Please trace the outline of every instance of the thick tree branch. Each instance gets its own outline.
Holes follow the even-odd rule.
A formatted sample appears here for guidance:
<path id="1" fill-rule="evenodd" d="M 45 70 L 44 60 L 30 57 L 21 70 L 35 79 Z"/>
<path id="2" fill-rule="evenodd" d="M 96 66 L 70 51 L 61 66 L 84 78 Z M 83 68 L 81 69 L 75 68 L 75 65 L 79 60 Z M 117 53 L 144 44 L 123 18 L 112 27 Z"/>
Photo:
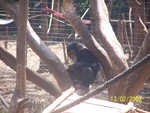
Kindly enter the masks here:
<path id="1" fill-rule="evenodd" d="M 126 95 L 137 95 L 139 91 L 143 85 L 146 80 L 150 77 L 150 71 L 149 66 L 150 68 L 150 63 L 148 63 L 133 73 L 130 78 L 128 82 L 128 86 L 127 88 Z M 147 34 L 142 45 L 140 50 L 137 55 L 134 61 L 134 64 L 140 60 L 147 55 L 150 54 L 150 29 L 149 29 Z M 131 90 L 130 86 L 135 87 Z"/>
<path id="2" fill-rule="evenodd" d="M 132 13 L 134 18 L 135 23 L 134 21 L 134 44 L 133 42 L 134 46 L 134 52 L 133 50 L 134 54 L 133 54 L 134 56 L 138 53 L 139 49 L 137 48 L 141 46 L 144 39 L 148 31 L 145 25 L 146 20 L 145 16 L 146 18 L 145 13 L 145 8 L 144 4 L 145 6 L 145 1 L 141 0 L 127 0 L 127 1 L 129 5 L 129 7 L 133 8 L 132 9 Z"/>
<path id="3" fill-rule="evenodd" d="M 75 89 L 71 87 L 70 89 L 69 89 L 64 92 L 63 93 L 60 97 L 55 100 L 52 104 L 45 109 L 44 110 L 42 113 L 50 113 L 64 101 L 70 96 L 72 95 L 73 92 L 74 94 Z"/>
<path id="4" fill-rule="evenodd" d="M 122 47 L 117 39 L 113 30 L 109 21 L 108 13 L 106 5 L 104 0 L 89 0 L 90 2 L 92 13 L 94 19 L 96 24 L 95 25 L 97 33 L 99 36 L 99 38 L 101 42 L 102 43 L 104 48 L 109 56 L 113 64 L 114 72 L 116 74 L 120 73 L 121 72 L 127 68 L 128 67 L 123 51 Z"/>
<path id="5" fill-rule="evenodd" d="M 134 60 L 134 64 L 135 63 L 144 57 L 148 54 L 150 53 L 150 29 L 149 29 L 147 34 L 141 47 L 141 48 L 136 57 Z"/>
<path id="6" fill-rule="evenodd" d="M 28 80 L 35 84 L 43 89 L 48 92 L 55 97 L 59 97 L 61 94 L 61 90 L 52 83 L 52 82 L 44 80 L 45 79 L 41 78 L 39 74 L 35 72 L 34 72 L 28 68 L 26 68 L 26 74 L 27 80 Z M 15 71 L 16 71 L 16 61 L 15 57 L 14 57 L 4 49 L 1 47 L 0 48 L 0 58 L 4 63 Z"/>
<path id="7" fill-rule="evenodd" d="M 63 65 L 56 55 L 45 45 L 34 31 L 28 21 L 27 28 L 27 41 L 29 45 L 33 50 L 44 62 L 47 66 L 50 72 L 52 72 L 58 83 L 58 84 L 63 91 L 64 91 L 69 88 L 72 84 L 71 80 L 70 79 L 68 74 Z M 17 26 L 17 19 L 19 19 L 18 14 L 18 2 L 7 2 L 4 0 L 0 0 L 0 6 L 6 10 L 6 12 L 10 14 L 16 23 Z"/>
<path id="8" fill-rule="evenodd" d="M 9 105 L 5 99 L 3 98 L 1 94 L 0 95 L 0 99 L 3 105 L 8 109 L 9 109 Z"/>
<path id="9" fill-rule="evenodd" d="M 119 42 L 116 37 L 111 25 L 109 21 L 108 13 L 106 5 L 104 0 L 90 0 L 90 2 L 92 14 L 96 24 L 95 28 L 99 37 L 101 43 L 103 44 L 104 48 L 109 56 L 110 60 L 111 59 L 113 66 L 113 71 L 114 75 L 113 74 L 112 79 L 115 74 L 116 75 L 121 72 L 128 68 L 128 66 L 124 55 L 123 50 Z M 108 97 L 115 95 L 116 96 L 123 95 L 125 94 L 124 89 L 119 87 L 124 87 L 126 85 L 126 81 L 119 81 L 119 82 L 113 85 L 109 90 L 108 95 L 109 95 Z"/>
<path id="10" fill-rule="evenodd" d="M 76 12 L 75 7 L 74 8 L 72 0 L 63 0 L 63 6 L 62 11 L 66 20 L 70 21 L 69 22 L 77 33 L 78 33 L 83 40 L 85 44 L 90 50 L 99 60 L 102 66 L 107 79 L 108 81 L 111 77 L 112 78 L 113 73 L 111 61 L 110 61 L 109 57 L 105 51 L 98 43 L 95 39 L 89 32 L 85 25 L 86 24 L 83 24 L 81 20 L 78 16 Z"/>

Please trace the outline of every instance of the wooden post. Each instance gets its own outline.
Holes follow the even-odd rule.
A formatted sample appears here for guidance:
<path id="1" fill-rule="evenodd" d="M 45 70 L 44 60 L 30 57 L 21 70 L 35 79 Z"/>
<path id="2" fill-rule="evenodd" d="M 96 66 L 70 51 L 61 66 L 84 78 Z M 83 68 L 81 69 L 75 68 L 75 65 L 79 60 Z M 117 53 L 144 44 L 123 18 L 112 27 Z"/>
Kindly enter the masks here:
<path id="1" fill-rule="evenodd" d="M 48 37 L 48 32 L 47 34 L 48 26 L 48 17 L 46 16 L 41 16 L 41 24 L 40 37 L 42 40 L 49 40 L 47 39 Z M 40 8 L 42 9 L 48 6 L 48 4 L 47 0 L 40 0 L 41 4 L 41 7 Z M 42 12 L 41 14 L 43 14 Z"/>
<path id="2" fill-rule="evenodd" d="M 122 46 L 122 48 L 124 43 L 123 30 L 123 20 L 118 20 L 118 25 L 117 23 L 118 28 L 117 33 L 118 31 L 118 39 L 120 43 Z"/>
<path id="3" fill-rule="evenodd" d="M 26 0 L 20 0 L 19 3 L 19 14 L 18 14 L 20 18 L 21 19 L 18 19 L 17 37 L 17 54 L 16 52 L 17 59 L 16 64 L 17 62 L 17 68 L 16 73 L 17 71 L 16 84 L 16 89 L 19 93 L 19 97 L 21 98 L 25 98 L 25 94 L 26 80 L 26 43 L 27 29 L 26 31 L 27 26 L 28 10 L 28 2 L 30 1 Z M 24 113 L 24 110 L 20 110 L 22 111 L 18 113 Z"/>
<path id="4" fill-rule="evenodd" d="M 126 23 L 123 23 L 123 29 L 124 33 L 123 31 L 125 39 L 128 45 L 129 51 L 129 56 L 131 59 L 132 55 L 132 50 L 131 46 L 128 35 L 126 25 Z M 123 13 L 122 15 L 123 21 L 125 18 L 124 14 Z"/>
<path id="5" fill-rule="evenodd" d="M 6 39 L 4 45 L 5 43 L 5 47 L 7 50 L 8 44 L 8 24 L 5 29 L 6 29 L 5 36 L 6 34 Z M 8 15 L 6 13 L 6 19 L 8 19 Z"/>

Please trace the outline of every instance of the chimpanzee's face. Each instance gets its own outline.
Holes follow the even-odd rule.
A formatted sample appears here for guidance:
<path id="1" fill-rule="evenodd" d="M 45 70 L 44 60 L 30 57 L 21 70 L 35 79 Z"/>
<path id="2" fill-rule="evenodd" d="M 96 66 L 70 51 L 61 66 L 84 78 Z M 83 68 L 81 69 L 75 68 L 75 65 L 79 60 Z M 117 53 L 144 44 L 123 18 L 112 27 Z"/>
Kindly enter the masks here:
<path id="1" fill-rule="evenodd" d="M 79 61 L 80 59 L 80 50 L 84 47 L 80 44 L 76 43 L 70 43 L 72 44 L 68 45 L 67 49 L 67 53 L 70 59 L 75 63 Z"/>
<path id="2" fill-rule="evenodd" d="M 77 61 L 77 55 L 75 51 L 73 50 L 69 51 L 68 54 L 69 58 L 74 62 L 72 63 L 76 63 Z"/>

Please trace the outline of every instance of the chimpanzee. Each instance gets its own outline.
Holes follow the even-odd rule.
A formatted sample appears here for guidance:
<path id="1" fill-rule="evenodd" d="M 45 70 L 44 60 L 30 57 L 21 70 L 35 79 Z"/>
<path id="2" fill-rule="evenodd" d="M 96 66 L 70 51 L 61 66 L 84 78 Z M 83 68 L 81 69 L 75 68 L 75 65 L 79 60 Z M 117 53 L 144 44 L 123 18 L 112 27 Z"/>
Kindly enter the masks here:
<path id="1" fill-rule="evenodd" d="M 75 89 L 81 89 L 85 91 L 86 93 L 89 89 L 90 84 L 92 84 L 96 78 L 97 73 L 100 68 L 100 65 L 98 59 L 90 52 L 88 48 L 84 47 L 82 44 L 75 42 L 71 43 L 67 48 L 67 53 L 70 59 L 74 62 L 73 64 L 69 66 L 68 71 L 69 74 L 73 82 Z M 81 95 L 83 94 L 78 94 Z"/>

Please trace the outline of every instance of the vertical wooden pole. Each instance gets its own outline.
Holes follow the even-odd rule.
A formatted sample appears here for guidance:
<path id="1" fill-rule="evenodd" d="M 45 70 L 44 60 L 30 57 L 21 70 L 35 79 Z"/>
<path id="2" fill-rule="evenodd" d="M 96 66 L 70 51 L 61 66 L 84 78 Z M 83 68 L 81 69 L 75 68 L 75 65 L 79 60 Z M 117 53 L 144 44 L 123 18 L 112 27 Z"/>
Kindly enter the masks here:
<path id="1" fill-rule="evenodd" d="M 118 39 L 120 43 L 122 46 L 122 48 L 124 43 L 123 30 L 123 20 L 118 20 L 117 27 L 118 25 L 118 31 L 117 29 L 118 35 Z"/>
<path id="2" fill-rule="evenodd" d="M 5 45 L 6 50 L 8 46 L 8 24 L 5 29 L 6 30 L 5 35 L 6 35 L 6 39 L 4 45 L 5 43 Z M 6 13 L 6 19 L 8 19 L 8 15 Z"/>
<path id="3" fill-rule="evenodd" d="M 42 26 L 40 31 L 41 33 L 40 34 L 40 38 L 43 40 L 48 40 L 48 32 L 47 34 L 48 26 L 48 17 L 46 16 L 41 16 L 41 26 Z M 46 8 L 48 5 L 48 1 L 46 0 L 41 0 L 42 4 L 41 2 L 41 7 L 39 8 L 43 9 L 41 8 Z M 42 12 L 41 15 L 43 14 Z"/>
<path id="4" fill-rule="evenodd" d="M 27 26 L 28 10 L 28 2 L 30 1 L 26 0 L 19 0 L 19 15 L 18 13 L 19 17 L 18 21 L 17 36 L 17 54 L 16 52 L 17 59 L 16 64 L 17 62 L 17 68 L 16 73 L 17 71 L 16 84 L 16 89 L 18 90 L 20 98 L 24 98 L 25 96 L 26 79 L 26 40 L 27 32 L 26 30 Z M 24 111 L 20 111 L 22 112 L 18 112 L 20 113 L 24 113 Z"/>

